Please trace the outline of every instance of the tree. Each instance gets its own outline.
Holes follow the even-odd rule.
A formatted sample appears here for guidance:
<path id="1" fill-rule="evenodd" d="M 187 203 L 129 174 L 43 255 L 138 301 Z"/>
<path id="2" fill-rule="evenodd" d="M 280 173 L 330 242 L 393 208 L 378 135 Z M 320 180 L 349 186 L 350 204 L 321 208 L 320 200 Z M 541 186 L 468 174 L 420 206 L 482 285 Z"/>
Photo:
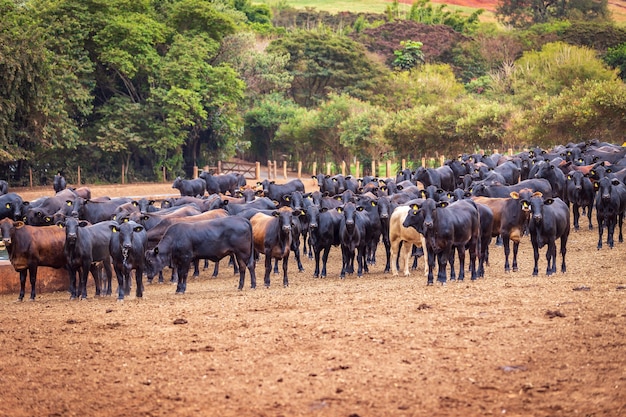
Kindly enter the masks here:
<path id="1" fill-rule="evenodd" d="M 368 59 L 363 47 L 345 36 L 323 30 L 309 31 L 299 30 L 288 34 L 272 42 L 266 50 L 270 53 L 289 53 L 290 59 L 286 69 L 294 76 L 290 93 L 295 102 L 301 105 L 309 107 L 320 103 L 329 93 L 334 92 L 339 94 L 344 92 L 362 98 L 367 96 L 382 72 L 381 68 L 376 64 Z"/>
<path id="2" fill-rule="evenodd" d="M 609 48 L 606 53 L 604 57 L 604 61 L 610 66 L 619 70 L 619 75 L 622 80 L 626 81 L 626 43 L 623 43 L 613 48 Z"/>
<path id="3" fill-rule="evenodd" d="M 566 19 L 571 18 L 578 20 L 609 20 L 610 16 L 607 0 L 590 1 L 578 0 L 501 0 L 496 9 L 496 17 L 503 23 L 519 28 L 527 27 L 533 24 L 544 23 L 554 20 Z"/>
<path id="4" fill-rule="evenodd" d="M 392 66 L 401 70 L 409 70 L 425 62 L 423 53 L 421 49 L 423 45 L 421 42 L 417 41 L 408 40 L 406 41 L 401 41 L 399 46 L 403 49 L 393 51 L 396 57 L 392 63 Z"/>
<path id="5" fill-rule="evenodd" d="M 407 19 L 420 23 L 432 25 L 444 25 L 449 26 L 456 31 L 461 33 L 470 34 L 474 32 L 478 26 L 479 22 L 479 16 L 485 11 L 482 9 L 477 9 L 468 16 L 464 16 L 460 10 L 449 10 L 446 4 L 441 4 L 434 8 L 430 0 L 418 0 L 413 3 L 410 10 L 407 15 Z"/>

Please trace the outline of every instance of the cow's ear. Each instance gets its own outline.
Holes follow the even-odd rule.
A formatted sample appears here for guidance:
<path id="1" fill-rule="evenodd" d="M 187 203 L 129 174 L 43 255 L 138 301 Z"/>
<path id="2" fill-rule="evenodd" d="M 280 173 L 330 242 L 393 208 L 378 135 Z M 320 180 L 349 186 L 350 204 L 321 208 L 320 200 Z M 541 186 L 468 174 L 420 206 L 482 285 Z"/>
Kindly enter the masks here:
<path id="1" fill-rule="evenodd" d="M 85 227 L 89 225 L 89 222 L 83 220 L 78 223 L 79 227 Z"/>
<path id="2" fill-rule="evenodd" d="M 62 229 L 66 226 L 65 225 L 62 221 L 58 221 L 56 224 L 56 226 Z"/>
<path id="3" fill-rule="evenodd" d="M 398 185 L 397 188 L 397 189 L 401 191 L 405 188 L 401 185 Z"/>
<path id="4" fill-rule="evenodd" d="M 146 221 L 150 219 L 151 218 L 147 215 L 143 215 L 141 219 L 144 221 Z"/>
<path id="5" fill-rule="evenodd" d="M 257 190 L 255 193 L 256 196 L 262 196 L 264 194 L 263 190 Z"/>
<path id="6" fill-rule="evenodd" d="M 616 186 L 620 184 L 620 181 L 617 179 L 612 179 L 611 182 L 612 185 Z"/>
<path id="7" fill-rule="evenodd" d="M 593 186 L 594 186 L 594 190 L 596 190 L 596 192 L 599 188 L 599 183 L 596 181 L 594 181 Z"/>
<path id="8" fill-rule="evenodd" d="M 513 190 L 510 194 L 511 198 L 515 199 L 519 199 L 519 197 L 520 197 L 518 192 L 514 191 Z"/>
<path id="9" fill-rule="evenodd" d="M 572 180 L 573 179 L 572 175 L 568 175 L 567 178 L 567 180 Z"/>
<path id="10" fill-rule="evenodd" d="M 118 215 L 114 214 L 111 216 L 111 220 L 115 220 L 115 221 L 117 220 L 117 216 Z"/>
<path id="11" fill-rule="evenodd" d="M 109 227 L 112 232 L 115 233 L 119 232 L 119 227 L 116 225 L 110 225 Z"/>
<path id="12" fill-rule="evenodd" d="M 614 171 L 610 168 L 607 168 L 605 172 L 607 173 L 611 173 Z"/>
<path id="13" fill-rule="evenodd" d="M 419 208 L 418 204 L 415 203 L 410 206 L 412 210 L 417 211 L 419 210 Z"/>
<path id="14" fill-rule="evenodd" d="M 140 232 L 144 230 L 144 227 L 140 225 L 138 225 L 134 227 L 133 231 L 136 232 Z"/>
<path id="15" fill-rule="evenodd" d="M 71 200 L 66 200 L 66 204 L 67 206 L 71 206 L 73 205 L 73 201 Z"/>
<path id="16" fill-rule="evenodd" d="M 342 196 L 340 195 L 335 195 L 333 198 L 336 200 L 340 201 L 342 200 Z"/>
<path id="17" fill-rule="evenodd" d="M 275 200 L 271 201 L 274 203 L 275 207 L 279 207 L 280 205 L 281 204 L 277 201 Z"/>
<path id="18" fill-rule="evenodd" d="M 223 200 L 223 206 L 225 206 L 229 204 L 229 200 Z"/>
<path id="19" fill-rule="evenodd" d="M 132 201 L 131 204 L 136 207 L 139 205 L 137 201 Z"/>
<path id="20" fill-rule="evenodd" d="M 158 246 L 154 248 L 153 253 L 156 255 L 158 255 L 159 251 Z"/>
<path id="21" fill-rule="evenodd" d="M 376 207 L 378 204 L 378 202 L 374 201 L 372 201 L 371 204 L 371 206 Z"/>
<path id="22" fill-rule="evenodd" d="M 545 200 L 544 199 L 544 204 L 546 205 L 550 205 L 554 203 L 554 199 L 550 198 L 549 198 Z"/>
<path id="23" fill-rule="evenodd" d="M 356 210 L 360 212 L 361 212 L 365 209 L 361 206 L 357 206 Z"/>
<path id="24" fill-rule="evenodd" d="M 318 210 L 323 213 L 328 211 L 328 208 L 327 207 L 323 207 Z"/>
<path id="25" fill-rule="evenodd" d="M 131 220 L 127 217 L 125 217 L 121 219 L 123 223 L 127 223 Z"/>
<path id="26" fill-rule="evenodd" d="M 285 201 L 290 202 L 291 200 L 291 196 L 289 195 L 284 195 L 283 198 Z"/>
<path id="27" fill-rule="evenodd" d="M 449 204 L 448 202 L 444 201 L 438 203 L 438 207 L 443 208 L 447 207 Z"/>
<path id="28" fill-rule="evenodd" d="M 344 209 L 343 210 L 343 206 L 338 206 L 340 207 L 336 207 L 337 212 L 342 213 L 343 213 Z"/>
<path id="29" fill-rule="evenodd" d="M 541 192 L 537 191 L 533 193 L 532 196 L 533 197 L 541 197 L 544 195 Z"/>
<path id="30" fill-rule="evenodd" d="M 426 195 L 426 191 L 424 190 L 419 190 L 419 194 L 421 197 L 425 197 Z"/>
<path id="31" fill-rule="evenodd" d="M 274 217 L 278 217 L 280 216 L 280 212 L 278 211 L 274 211 L 270 214 Z"/>
<path id="32" fill-rule="evenodd" d="M 270 184 L 275 184 L 275 182 L 273 179 L 271 182 L 270 180 Z"/>
<path id="33" fill-rule="evenodd" d="M 48 223 L 52 221 L 52 218 L 48 216 L 46 216 L 44 220 L 47 224 Z"/>

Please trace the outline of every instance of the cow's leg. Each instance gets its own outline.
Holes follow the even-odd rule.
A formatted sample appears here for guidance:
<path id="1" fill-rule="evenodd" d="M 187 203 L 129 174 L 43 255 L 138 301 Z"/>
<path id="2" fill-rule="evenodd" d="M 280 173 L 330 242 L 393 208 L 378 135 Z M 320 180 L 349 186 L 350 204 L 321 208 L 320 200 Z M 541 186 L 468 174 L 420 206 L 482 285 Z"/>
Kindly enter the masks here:
<path id="1" fill-rule="evenodd" d="M 383 235 L 383 242 L 385 249 L 386 258 L 386 262 L 385 266 L 384 273 L 386 273 L 390 272 L 391 264 L 390 266 L 391 258 L 391 245 L 389 237 L 384 232 Z"/>
<path id="2" fill-rule="evenodd" d="M 28 269 L 24 269 L 19 271 L 20 277 L 20 292 L 18 298 L 19 301 L 23 301 L 23 300 L 25 293 L 25 288 L 26 278 L 28 273 Z"/>
<path id="3" fill-rule="evenodd" d="M 193 262 L 194 268 L 193 277 L 195 278 L 199 277 L 199 259 L 194 259 Z"/>
<path id="4" fill-rule="evenodd" d="M 106 276 L 107 286 L 108 286 L 106 295 L 111 295 L 112 293 L 111 286 L 112 288 L 112 277 L 113 273 L 111 264 L 110 260 L 106 259 L 106 260 L 102 262 L 102 266 L 104 269 Z M 99 296 L 101 293 L 101 283 L 99 279 L 94 276 L 95 283 L 96 289 L 96 296 Z M 130 290 L 130 283 L 127 278 L 125 281 L 125 294 L 129 294 Z M 129 291 L 126 291 L 127 287 Z"/>
<path id="5" fill-rule="evenodd" d="M 622 213 L 619 214 L 618 219 L 619 232 L 618 241 L 621 243 L 623 243 L 624 239 L 623 238 L 622 230 L 624 215 L 623 211 Z"/>
<path id="6" fill-rule="evenodd" d="M 556 252 L 555 245 L 551 242 L 547 244 L 546 256 L 547 266 L 546 271 L 546 275 L 548 276 L 552 275 L 553 271 L 553 264 L 556 254 Z M 553 254 L 553 246 L 554 248 L 554 257 Z"/>
<path id="7" fill-rule="evenodd" d="M 348 253 L 347 248 L 346 248 L 342 245 L 341 249 L 342 253 L 342 267 L 340 275 L 340 278 L 345 278 L 346 271 L 348 263 Z"/>
<path id="8" fill-rule="evenodd" d="M 293 239 L 292 242 L 291 247 L 291 251 L 293 251 L 294 255 L 298 268 L 299 272 L 304 272 L 304 268 L 301 262 L 300 253 L 300 243 L 299 239 Z"/>
<path id="9" fill-rule="evenodd" d="M 458 278 L 459 282 L 464 280 L 465 272 L 464 265 L 465 267 L 465 252 L 464 245 L 460 246 L 456 246 L 456 250 L 458 254 L 459 262 L 459 271 Z M 475 273 L 474 271 L 474 275 L 471 279 L 475 279 Z M 451 268 L 453 264 L 451 262 Z"/>
<path id="10" fill-rule="evenodd" d="M 289 286 L 288 277 L 288 265 L 289 253 L 288 253 L 284 256 L 282 264 L 283 274 L 283 284 L 284 288 Z"/>
<path id="11" fill-rule="evenodd" d="M 69 282 L 70 299 L 76 299 L 78 296 L 78 291 L 76 279 L 77 270 L 73 268 L 68 268 Z M 22 298 L 23 296 L 23 290 L 22 292 Z"/>
<path id="12" fill-rule="evenodd" d="M 427 285 L 433 285 L 434 283 L 434 274 L 433 269 L 434 271 L 436 256 L 435 258 L 435 253 L 432 251 L 428 251 L 428 272 Z"/>
<path id="13" fill-rule="evenodd" d="M 190 262 L 182 262 L 180 266 L 173 268 L 177 270 L 178 280 L 176 294 L 183 294 L 186 292 L 186 288 L 187 278 L 190 267 Z"/>
<path id="14" fill-rule="evenodd" d="M 590 204 L 588 207 L 587 211 L 587 215 L 588 221 L 589 227 L 588 225 L 589 230 L 591 230 L 593 229 L 592 220 L 592 211 L 593 205 Z"/>
<path id="15" fill-rule="evenodd" d="M 29 267 L 29 275 L 31 288 L 30 301 L 35 301 L 36 283 L 37 273 L 38 267 L 35 265 L 33 265 Z"/>
<path id="16" fill-rule="evenodd" d="M 270 285 L 270 273 L 272 269 L 272 259 L 270 254 L 269 251 L 265 253 L 265 266 L 264 285 L 267 287 L 271 286 Z M 275 265 L 277 265 L 277 261 L 276 259 Z"/>
<path id="17" fill-rule="evenodd" d="M 598 233 L 599 237 L 598 240 L 597 248 L 599 251 L 602 247 L 603 232 L 604 226 L 604 221 L 603 217 L 598 214 L 597 217 L 598 229 Z"/>
<path id="18" fill-rule="evenodd" d="M 327 261 L 331 247 L 330 245 L 323 248 L 324 252 L 322 256 L 322 266 L 321 277 L 324 278 L 327 276 Z"/>
<path id="19" fill-rule="evenodd" d="M 86 299 L 87 297 L 87 291 L 86 287 L 88 278 L 90 271 L 91 262 L 84 262 L 81 268 L 79 276 L 80 278 L 80 287 L 81 299 Z"/>
<path id="20" fill-rule="evenodd" d="M 141 268 L 136 268 L 135 272 L 136 290 L 136 297 L 138 298 L 142 298 L 143 294 L 143 284 L 142 280 L 143 274 L 143 269 Z M 128 277 L 130 278 L 130 273 Z"/>
<path id="21" fill-rule="evenodd" d="M 513 264 L 512 266 L 513 272 L 517 272 L 518 271 L 518 267 L 517 258 L 520 242 L 519 240 L 514 240 L 513 243 Z"/>
<path id="22" fill-rule="evenodd" d="M 119 265 L 114 265 L 114 268 L 117 280 L 118 286 L 117 293 L 118 291 L 118 300 L 122 300 L 124 299 L 125 291 L 125 283 L 124 285 L 125 278 L 122 272 L 118 266 Z"/>
<path id="23" fill-rule="evenodd" d="M 441 284 L 445 284 L 447 279 L 446 271 L 447 265 L 449 261 L 451 249 L 450 248 L 446 248 L 438 254 L 437 259 L 438 257 L 438 280 Z"/>
<path id="24" fill-rule="evenodd" d="M 209 268 L 209 261 L 208 259 L 204 259 L 204 263 L 203 270 L 205 270 Z"/>
<path id="25" fill-rule="evenodd" d="M 215 261 L 214 270 L 212 276 L 213 277 L 217 277 L 219 273 L 219 261 L 217 261 L 216 263 Z"/>
<path id="26" fill-rule="evenodd" d="M 315 267 L 313 276 L 314 278 L 318 278 L 319 277 L 320 269 L 320 255 L 321 249 L 315 248 L 314 253 L 315 263 Z"/>
<path id="27" fill-rule="evenodd" d="M 579 230 L 580 206 L 576 203 L 574 203 L 573 206 L 573 218 L 574 230 L 577 231 Z"/>
<path id="28" fill-rule="evenodd" d="M 243 256 L 242 256 L 238 254 L 235 258 L 237 265 L 238 263 L 239 269 L 239 279 L 238 290 L 242 290 L 245 282 L 246 261 Z M 219 260 L 216 264 L 216 266 L 219 262 Z"/>
<path id="29" fill-rule="evenodd" d="M 567 242 L 568 238 L 567 236 L 563 236 L 561 237 L 560 246 L 560 250 L 562 257 L 561 273 L 565 273 L 566 271 L 566 263 L 565 259 L 567 250 L 566 245 L 567 247 Z"/>
<path id="30" fill-rule="evenodd" d="M 510 272 L 510 265 L 509 261 L 510 249 L 510 240 L 508 235 L 502 235 L 502 244 L 504 248 L 505 263 L 504 268 L 505 272 Z"/>
<path id="31" fill-rule="evenodd" d="M 360 277 L 363 275 L 363 271 L 364 265 L 365 263 L 365 268 L 367 268 L 367 260 L 366 258 L 367 246 L 362 245 L 357 248 L 357 255 L 356 253 L 357 259 L 358 268 L 357 271 L 357 276 Z"/>
<path id="32" fill-rule="evenodd" d="M 469 247 L 470 263 L 470 267 L 471 279 L 474 280 L 478 278 L 479 276 L 484 276 L 484 270 L 482 271 L 483 275 L 480 275 L 476 269 L 476 264 L 477 256 L 479 259 L 479 270 L 483 268 L 482 261 L 483 256 L 482 255 L 482 248 L 477 240 L 472 240 Z"/>
<path id="33" fill-rule="evenodd" d="M 531 239 L 533 248 L 534 264 L 533 272 L 532 275 L 537 277 L 538 273 L 538 267 L 539 251 L 538 244 L 535 239 Z"/>
<path id="34" fill-rule="evenodd" d="M 454 246 L 452 246 L 450 250 L 449 260 L 450 270 L 450 281 L 455 281 L 456 279 L 455 262 L 455 250 L 459 252 L 459 260 L 461 255 L 459 249 Z M 461 279 L 460 277 L 463 272 L 463 268 L 461 266 L 461 270 L 459 272 L 459 279 Z"/>
<path id="35" fill-rule="evenodd" d="M 611 249 L 614 247 L 614 234 L 616 222 L 615 216 L 611 216 L 611 217 L 608 222 L 607 227 L 607 243 Z"/>

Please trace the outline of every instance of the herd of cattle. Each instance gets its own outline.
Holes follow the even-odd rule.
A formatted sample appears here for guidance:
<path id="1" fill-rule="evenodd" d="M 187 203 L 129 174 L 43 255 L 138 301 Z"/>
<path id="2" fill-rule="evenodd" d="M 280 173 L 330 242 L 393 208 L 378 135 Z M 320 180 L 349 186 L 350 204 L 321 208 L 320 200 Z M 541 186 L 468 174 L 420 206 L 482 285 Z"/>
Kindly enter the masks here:
<path id="1" fill-rule="evenodd" d="M 88 274 L 95 278 L 96 295 L 110 294 L 113 269 L 118 279 L 118 300 L 129 294 L 134 269 L 137 298 L 143 295 L 143 278 L 163 280 L 163 269 L 170 266 L 177 293 L 185 293 L 188 273 L 192 266 L 197 275 L 200 260 L 215 262 L 214 276 L 218 274 L 219 260 L 228 257 L 239 276 L 239 289 L 243 289 L 246 269 L 250 275 L 251 287 L 256 288 L 255 264 L 262 254 L 265 259 L 264 284 L 269 287 L 271 272 L 278 273 L 278 260 L 282 260 L 283 285 L 288 286 L 288 260 L 292 251 L 299 271 L 303 270 L 299 252 L 315 259 L 314 277 L 326 277 L 330 248 L 340 246 L 342 255 L 341 278 L 356 271 L 359 277 L 376 261 L 376 250 L 382 238 L 386 260 L 384 271 L 398 275 L 398 266 L 409 276 L 410 260 L 424 255 L 427 283 L 432 286 L 436 269 L 438 282 L 446 282 L 448 263 L 450 280 L 464 280 L 466 250 L 469 254 L 469 271 L 472 280 L 483 276 L 492 238 L 501 239 L 505 257 L 504 271 L 517 270 L 518 247 L 523 234 L 529 234 L 534 254 L 533 276 L 538 274 L 539 249 L 547 245 L 547 275 L 557 272 L 556 240 L 560 240 L 561 269 L 564 273 L 571 212 L 574 229 L 578 230 L 581 212 L 588 217 L 588 227 L 592 229 L 592 210 L 596 211 L 599 250 L 602 246 L 605 228 L 609 247 L 614 245 L 614 228 L 619 224 L 619 241 L 622 242 L 622 223 L 626 205 L 626 147 L 595 141 L 556 147 L 548 151 L 537 148 L 510 156 L 500 155 L 465 154 L 437 168 L 405 169 L 394 178 L 315 175 L 320 191 L 306 192 L 301 179 L 279 184 L 266 180 L 250 188 L 241 174 L 214 175 L 205 171 L 195 180 L 176 179 L 172 185 L 182 196 L 159 201 L 127 198 L 92 198 L 89 188 L 67 189 L 61 175 L 55 177 L 55 195 L 29 202 L 9 191 L 6 181 L 0 181 L 0 229 L 14 269 L 20 273 L 20 300 L 24 298 L 26 277 L 30 275 L 31 299 L 35 299 L 35 285 L 38 265 L 68 270 L 70 298 L 86 298 Z M 514 242 L 510 264 L 510 242 Z"/>

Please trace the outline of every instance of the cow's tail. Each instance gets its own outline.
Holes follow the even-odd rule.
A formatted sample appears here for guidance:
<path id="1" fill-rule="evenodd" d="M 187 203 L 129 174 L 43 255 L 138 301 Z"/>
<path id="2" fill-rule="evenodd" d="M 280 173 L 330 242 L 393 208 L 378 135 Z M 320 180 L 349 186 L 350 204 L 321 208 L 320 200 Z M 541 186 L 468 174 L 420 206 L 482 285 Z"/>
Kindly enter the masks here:
<path id="1" fill-rule="evenodd" d="M 249 231 L 250 239 L 250 249 L 249 254 L 250 252 L 249 258 L 247 261 L 247 268 L 250 274 L 251 288 L 256 288 L 256 279 L 255 272 L 256 260 L 254 242 L 254 236 L 251 222 L 248 219 L 247 223 Z"/>

